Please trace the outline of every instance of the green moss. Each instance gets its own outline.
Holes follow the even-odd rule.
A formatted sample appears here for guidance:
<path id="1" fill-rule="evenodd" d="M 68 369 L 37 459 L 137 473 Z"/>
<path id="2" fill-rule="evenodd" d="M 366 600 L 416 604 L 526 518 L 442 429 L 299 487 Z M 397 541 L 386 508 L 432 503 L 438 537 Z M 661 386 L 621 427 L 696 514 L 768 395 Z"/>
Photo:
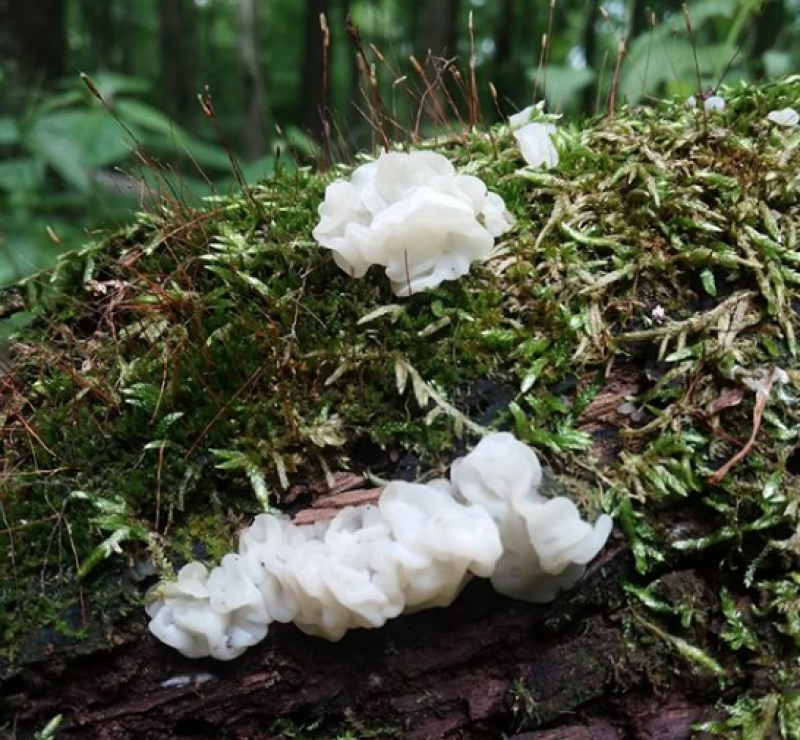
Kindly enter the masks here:
<path id="1" fill-rule="evenodd" d="M 767 124 L 766 113 L 800 99 L 800 78 L 727 92 L 728 110 L 707 117 L 678 103 L 631 110 L 559 133 L 560 166 L 549 172 L 523 170 L 508 128 L 494 130 L 494 145 L 481 134 L 468 135 L 440 147 L 461 168 L 477 174 L 505 198 L 518 223 L 493 258 L 460 281 L 400 301 L 376 269 L 361 281 L 350 280 L 310 236 L 329 175 L 282 174 L 252 191 L 259 208 L 243 197 L 217 198 L 202 211 L 183 206 L 142 215 L 139 225 L 62 258 L 56 270 L 28 282 L 26 305 L 37 317 L 16 339 L 14 387 L 3 392 L 0 548 L 0 613 L 11 615 L 3 630 L 7 658 L 22 632 L 53 624 L 77 593 L 153 555 L 161 566 L 194 555 L 201 541 L 211 561 L 229 548 L 238 527 L 265 506 L 281 506 L 287 487 L 320 483 L 331 470 L 357 469 L 368 460 L 376 476 L 391 474 L 398 458 L 424 472 L 443 465 L 480 428 L 512 427 L 537 448 L 588 508 L 611 510 L 632 546 L 640 579 L 629 591 L 630 626 L 644 640 L 661 640 L 676 667 L 701 660 L 730 685 L 740 679 L 741 651 L 789 676 L 800 645 L 798 507 L 800 496 L 797 334 L 800 284 L 799 210 L 796 177 L 800 134 Z M 618 456 L 602 463 L 587 453 L 595 440 L 583 414 L 618 372 L 637 368 L 627 417 L 612 407 L 606 429 L 619 427 Z M 663 574 L 686 567 L 725 589 L 726 599 L 688 604 L 683 596 L 663 591 Z M 775 365 L 789 372 L 789 382 L 773 389 L 764 410 L 742 379 L 764 383 Z M 716 473 L 750 436 L 754 418 L 761 424 L 750 452 L 724 475 Z"/>

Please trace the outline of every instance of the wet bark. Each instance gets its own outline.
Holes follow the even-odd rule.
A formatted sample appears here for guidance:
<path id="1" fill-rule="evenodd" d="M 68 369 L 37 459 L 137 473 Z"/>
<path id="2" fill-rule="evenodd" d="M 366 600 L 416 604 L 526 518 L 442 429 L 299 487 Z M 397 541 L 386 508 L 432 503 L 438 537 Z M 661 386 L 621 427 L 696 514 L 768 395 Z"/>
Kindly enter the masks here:
<path id="1" fill-rule="evenodd" d="M 109 610 L 146 590 L 155 572 L 140 565 L 122 576 L 111 595 L 86 594 L 85 608 L 91 621 L 85 626 L 79 611 L 61 620 L 82 628 L 89 636 L 77 641 L 54 631 L 33 636 L 18 652 L 27 656 L 23 665 L 0 665 L 0 727 L 15 727 L 15 740 L 28 740 L 55 715 L 63 714 L 59 740 L 142 740 L 288 738 L 280 728 L 314 726 L 312 738 L 332 738 L 346 729 L 414 740 L 486 740 L 503 736 L 523 740 L 690 740 L 692 724 L 710 716 L 710 705 L 719 697 L 716 682 L 689 673 L 676 676 L 657 641 L 648 643 L 632 639 L 623 584 L 634 577 L 632 559 L 621 535 L 616 534 L 576 588 L 543 606 L 512 601 L 495 593 L 487 582 L 475 579 L 450 607 L 400 617 L 379 630 L 355 630 L 337 644 L 304 635 L 291 625 L 274 625 L 265 641 L 231 663 L 189 660 L 155 640 L 146 629 L 146 618 L 139 606 L 115 618 Z M 578 426 L 596 440 L 591 454 L 606 463 L 619 455 L 620 400 L 636 392 L 643 381 L 641 368 L 620 365 L 578 420 Z M 297 517 L 312 521 L 341 506 L 363 503 L 376 493 L 360 475 L 340 474 L 334 486 Z M 547 475 L 543 486 L 555 495 L 559 483 Z M 689 571 L 674 574 L 677 580 L 699 580 Z M 484 389 L 497 401 L 503 389 Z"/>
<path id="2" fill-rule="evenodd" d="M 40 646 L 48 658 L 0 678 L 0 722 L 16 727 L 17 739 L 28 738 L 56 714 L 64 715 L 58 738 L 82 740 L 164 740 L 194 738 L 281 738 L 281 720 L 304 726 L 317 722 L 316 737 L 332 736 L 344 726 L 379 729 L 379 735 L 423 740 L 512 736 L 519 740 L 621 740 L 625 738 L 689 740 L 692 724 L 709 713 L 696 695 L 691 702 L 665 685 L 656 693 L 645 678 L 651 669 L 648 656 L 629 652 L 619 611 L 624 603 L 621 584 L 630 571 L 630 557 L 618 537 L 590 568 L 582 584 L 550 605 L 538 606 L 511 601 L 494 593 L 486 582 L 474 581 L 451 607 L 398 618 L 381 630 L 354 630 L 337 645 L 304 635 L 290 625 L 273 627 L 265 642 L 231 663 L 189 660 L 157 642 L 145 629 L 145 618 L 137 611 L 128 620 L 97 636 L 95 645 Z"/>

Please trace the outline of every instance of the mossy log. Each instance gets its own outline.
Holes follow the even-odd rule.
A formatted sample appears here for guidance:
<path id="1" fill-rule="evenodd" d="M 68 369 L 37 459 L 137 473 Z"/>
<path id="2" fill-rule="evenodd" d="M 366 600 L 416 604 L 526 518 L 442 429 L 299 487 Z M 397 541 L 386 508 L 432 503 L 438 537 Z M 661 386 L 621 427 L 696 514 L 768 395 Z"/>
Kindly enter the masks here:
<path id="1" fill-rule="evenodd" d="M 197 204 L 167 201 L 130 228 L 64 256 L 55 269 L 0 297 L 3 313 L 30 312 L 0 376 L 0 732 L 27 739 L 60 714 L 59 738 L 356 737 L 574 739 L 687 738 L 694 732 L 736 738 L 800 738 L 800 428 L 798 343 L 800 270 L 800 133 L 769 123 L 766 113 L 800 101 L 800 78 L 726 91 L 727 110 L 710 114 L 675 104 L 628 110 L 557 133 L 560 164 L 548 172 L 524 168 L 509 128 L 453 135 L 436 147 L 503 196 L 518 222 L 491 258 L 465 278 L 403 300 L 393 298 L 381 273 L 352 281 L 310 237 L 325 186 L 336 173 L 284 172 L 244 194 Z M 369 496 L 373 480 L 437 475 L 485 430 L 508 428 L 537 449 L 558 492 L 574 497 L 590 517 L 605 509 L 618 524 L 612 541 L 578 587 L 544 608 L 508 601 L 474 581 L 451 607 L 399 618 L 381 631 L 356 631 L 334 646 L 280 625 L 261 644 L 231 664 L 189 661 L 154 641 L 144 627 L 143 594 L 158 578 L 192 557 L 213 562 L 233 548 L 238 530 L 267 505 L 310 519 L 337 505 Z"/>
<path id="2" fill-rule="evenodd" d="M 138 625 L 125 632 L 115 632 L 115 643 L 83 656 L 55 655 L 45 664 L 33 665 L 5 684 L 4 710 L 14 714 L 18 728 L 27 728 L 57 714 L 67 715 L 58 736 L 99 740 L 205 738 L 305 737 L 350 728 L 348 737 L 459 738 L 495 738 L 518 731 L 518 738 L 658 737 L 664 740 L 688 738 L 691 723 L 710 715 L 714 694 L 699 684 L 690 701 L 685 695 L 695 682 L 687 680 L 657 696 L 647 678 L 649 656 L 627 644 L 619 611 L 624 599 L 621 582 L 630 573 L 631 561 L 619 540 L 592 566 L 583 584 L 550 607 L 533 607 L 499 597 L 484 583 L 473 583 L 452 608 L 433 610 L 396 620 L 382 630 L 352 632 L 336 645 L 304 636 L 292 627 L 275 627 L 266 642 L 233 663 L 188 660 L 154 641 Z M 523 733 L 525 727 L 561 726 L 568 717 L 567 730 Z"/>

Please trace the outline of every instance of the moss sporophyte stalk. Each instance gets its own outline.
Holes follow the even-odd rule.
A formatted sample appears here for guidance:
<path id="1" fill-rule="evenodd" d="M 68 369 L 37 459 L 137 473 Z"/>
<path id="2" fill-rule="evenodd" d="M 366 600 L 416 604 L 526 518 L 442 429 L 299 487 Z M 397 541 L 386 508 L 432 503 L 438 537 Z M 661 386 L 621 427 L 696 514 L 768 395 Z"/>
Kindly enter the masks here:
<path id="1" fill-rule="evenodd" d="M 34 317 L 14 341 L 11 372 L 1 379 L 0 639 L 4 660 L 18 663 L 44 655 L 42 633 L 54 644 L 102 638 L 86 606 L 103 598 L 109 617 L 141 608 L 143 574 L 201 557 L 212 565 L 234 545 L 237 531 L 267 507 L 285 510 L 308 504 L 339 471 L 357 471 L 383 480 L 441 470 L 484 430 L 509 429 L 536 450 L 560 487 L 593 517 L 601 510 L 612 513 L 636 560 L 621 614 L 633 649 L 662 657 L 651 677 L 657 684 L 676 675 L 705 677 L 724 717 L 707 728 L 732 737 L 796 736 L 800 610 L 798 335 L 800 269 L 797 130 L 767 117 L 800 101 L 800 77 L 760 86 L 723 89 L 724 110 L 687 109 L 683 101 L 621 111 L 578 127 L 560 122 L 552 137 L 559 164 L 547 170 L 525 166 L 510 126 L 452 137 L 435 149 L 502 197 L 515 222 L 485 262 L 473 264 L 467 276 L 399 300 L 377 269 L 354 281 L 311 238 L 326 185 L 350 171 L 282 173 L 242 197 L 216 197 L 200 208 L 172 205 L 143 214 L 136 225 L 63 256 L 55 269 L 22 285 L 24 304 Z"/>

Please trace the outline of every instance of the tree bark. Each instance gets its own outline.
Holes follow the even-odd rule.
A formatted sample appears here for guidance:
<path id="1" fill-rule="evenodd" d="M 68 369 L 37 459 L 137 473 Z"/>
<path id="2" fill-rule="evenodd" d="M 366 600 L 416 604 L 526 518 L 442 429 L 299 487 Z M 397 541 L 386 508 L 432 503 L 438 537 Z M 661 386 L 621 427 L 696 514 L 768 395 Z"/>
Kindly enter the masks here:
<path id="1" fill-rule="evenodd" d="M 161 0 L 158 6 L 159 12 L 160 32 L 159 36 L 163 102 L 165 111 L 172 117 L 179 120 L 185 117 L 193 104 L 195 92 L 189 50 L 193 47 L 191 9 L 186 5 L 185 0 Z"/>
<path id="2" fill-rule="evenodd" d="M 653 9 L 653 3 L 646 0 L 634 0 L 629 9 L 628 20 L 628 46 L 638 36 L 647 31 L 649 26 L 648 18 Z"/>
<path id="3" fill-rule="evenodd" d="M 495 60 L 498 65 L 503 65 L 509 62 L 512 58 L 512 42 L 514 22 L 514 0 L 503 0 L 495 36 Z"/>
<path id="4" fill-rule="evenodd" d="M 424 5 L 417 40 L 417 57 L 424 70 L 423 95 L 420 102 L 424 113 L 422 120 L 435 125 L 444 125 L 453 112 L 449 108 L 443 91 L 449 80 L 444 75 L 445 62 L 457 55 L 458 23 L 460 0 L 439 0 Z"/>
<path id="5" fill-rule="evenodd" d="M 500 11 L 494 38 L 495 49 L 494 60 L 494 70 L 492 80 L 499 91 L 502 98 L 508 96 L 513 97 L 517 86 L 518 74 L 518 60 L 514 57 L 515 0 L 503 0 Z"/>
<path id="6" fill-rule="evenodd" d="M 110 0 L 99 3 L 92 0 L 82 0 L 80 4 L 80 13 L 89 35 L 91 57 L 89 68 L 103 70 L 111 69 L 115 67 L 114 51 L 117 46 L 116 30 L 114 26 L 114 2 Z"/>
<path id="7" fill-rule="evenodd" d="M 583 45 L 586 64 L 589 69 L 596 68 L 597 40 L 596 25 L 599 13 L 599 0 L 589 0 L 586 7 L 586 13 L 583 32 Z M 595 112 L 595 104 L 599 81 L 595 84 L 588 84 L 583 91 L 581 107 L 584 114 L 589 115 Z"/>
<path id="8" fill-rule="evenodd" d="M 425 4 L 417 44 L 420 54 L 420 61 L 424 60 L 429 52 L 435 57 L 449 57 L 457 55 L 458 23 L 460 0 L 439 0 L 435 2 L 429 2 Z"/>
<path id="9" fill-rule="evenodd" d="M 259 45 L 259 18 L 256 0 L 238 0 L 238 57 L 244 109 L 243 114 L 243 147 L 246 159 L 253 160 L 264 155 L 266 151 L 267 135 L 269 124 L 267 96 L 264 76 L 258 53 Z"/>
<path id="10" fill-rule="evenodd" d="M 356 129 L 362 120 L 356 104 L 359 99 L 360 77 L 356 51 L 349 39 L 345 38 L 344 42 L 348 50 L 347 56 L 347 91 L 344 99 L 348 101 L 346 109 L 341 117 L 349 131 Z M 340 0 L 341 23 L 337 26 L 340 31 L 345 28 L 345 24 L 351 13 L 351 0 Z M 351 157 L 346 151 L 342 153 L 345 159 Z"/>
<path id="11" fill-rule="evenodd" d="M 66 9 L 65 0 L 38 0 L 34 3 L 21 0 L 0 0 L 0 58 L 4 58 L 3 67 L 15 71 L 24 83 L 39 86 L 52 86 L 65 76 L 67 49 L 66 26 Z"/>
<path id="12" fill-rule="evenodd" d="M 502 736 L 517 740 L 691 740 L 693 723 L 709 718 L 720 691 L 714 675 L 675 669 L 660 640 L 639 640 L 630 635 L 637 616 L 627 601 L 623 584 L 635 579 L 632 557 L 621 535 L 614 535 L 577 586 L 549 604 L 533 605 L 500 597 L 485 580 L 475 579 L 451 606 L 399 617 L 378 630 L 351 630 L 339 644 L 304 635 L 292 625 L 273 625 L 266 639 L 235 661 L 190 660 L 156 641 L 145 628 L 146 618 L 140 608 L 114 617 L 109 610 L 138 596 L 149 585 L 141 577 L 149 569 L 141 563 L 114 579 L 115 595 L 86 595 L 85 610 L 93 616 L 85 626 L 79 612 L 61 615 L 59 622 L 81 627 L 88 636 L 74 641 L 51 629 L 16 647 L 25 664 L 0 665 L 0 726 L 16 727 L 16 740 L 28 740 L 55 715 L 63 714 L 58 740 L 198 740 L 206 738 L 287 740 L 295 734 L 281 734 L 281 728 L 314 726 L 313 739 L 329 739 L 349 729 L 374 737 L 416 740 L 490 740 Z M 644 376 L 637 366 L 619 366 L 576 422 L 595 441 L 589 455 L 609 463 L 620 452 L 619 406 L 623 399 L 640 392 Z M 715 589 L 712 573 L 698 560 L 696 569 L 663 574 L 661 581 L 698 595 Z M 547 474 L 543 487 L 556 494 L 560 484 Z M 354 502 L 352 491 L 333 498 L 343 505 Z M 332 499 L 318 496 L 307 513 Z"/>
<path id="13" fill-rule="evenodd" d="M 320 15 L 330 16 L 331 0 L 306 0 L 303 36 L 303 66 L 301 78 L 301 86 L 298 92 L 298 99 L 301 103 L 300 121 L 304 129 L 310 132 L 315 139 L 321 140 L 323 131 L 324 110 L 329 102 L 325 99 L 330 77 L 330 70 L 326 68 L 326 54 L 323 44 L 323 36 L 320 24 Z"/>
<path id="14" fill-rule="evenodd" d="M 519 732 L 518 740 L 620 740 L 626 737 L 689 740 L 693 723 L 709 714 L 702 692 L 683 676 L 679 688 L 663 684 L 656 692 L 647 679 L 656 676 L 652 657 L 632 652 L 624 631 L 622 582 L 632 574 L 629 554 L 618 538 L 591 566 L 582 583 L 552 604 L 537 606 L 511 601 L 494 593 L 486 582 L 474 580 L 452 606 L 398 618 L 380 630 L 355 630 L 335 644 L 304 635 L 291 626 L 275 625 L 265 641 L 232 663 L 188 660 L 150 636 L 139 613 L 97 641 L 87 656 L 86 647 L 40 644 L 42 661 L 0 678 L 0 719 L 17 727 L 17 739 L 24 740 L 56 714 L 64 715 L 58 738 L 80 740 L 173 740 L 211 736 L 231 738 L 285 738 L 278 729 L 280 721 L 317 725 L 317 738 L 340 731 L 344 725 L 412 740 L 494 738 Z"/>

